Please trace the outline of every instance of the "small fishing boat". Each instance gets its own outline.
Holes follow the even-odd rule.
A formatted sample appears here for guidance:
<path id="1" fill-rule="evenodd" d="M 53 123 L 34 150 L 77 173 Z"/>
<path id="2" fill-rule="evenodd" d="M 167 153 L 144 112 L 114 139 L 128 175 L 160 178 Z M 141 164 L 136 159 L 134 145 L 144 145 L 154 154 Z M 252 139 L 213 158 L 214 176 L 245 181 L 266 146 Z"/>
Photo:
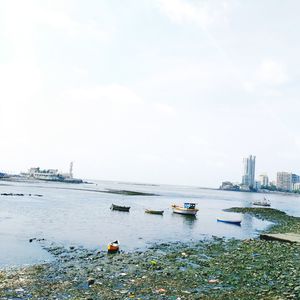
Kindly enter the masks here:
<path id="1" fill-rule="evenodd" d="M 196 203 L 184 203 L 184 206 L 175 205 L 172 205 L 173 213 L 181 214 L 186 215 L 195 216 L 197 214 L 198 210 L 196 207 Z"/>
<path id="2" fill-rule="evenodd" d="M 150 214 L 163 215 L 164 211 L 162 210 L 163 211 L 159 210 L 152 210 L 146 209 L 145 212 L 146 213 Z"/>
<path id="3" fill-rule="evenodd" d="M 123 206 L 119 206 L 114 204 L 112 204 L 110 208 L 112 210 L 116 210 L 120 211 L 129 212 L 130 208 L 130 207 Z"/>
<path id="4" fill-rule="evenodd" d="M 114 253 L 118 251 L 119 251 L 119 241 L 117 240 L 113 242 L 112 242 L 107 246 L 109 254 L 110 253 Z"/>
<path id="5" fill-rule="evenodd" d="M 270 207 L 271 205 L 270 201 L 269 201 L 265 196 L 263 200 L 252 201 L 254 202 L 251 204 L 258 206 Z"/>
<path id="6" fill-rule="evenodd" d="M 235 225 L 241 226 L 241 220 L 237 220 L 223 219 L 217 218 L 218 223 L 219 222 L 222 222 Z"/>

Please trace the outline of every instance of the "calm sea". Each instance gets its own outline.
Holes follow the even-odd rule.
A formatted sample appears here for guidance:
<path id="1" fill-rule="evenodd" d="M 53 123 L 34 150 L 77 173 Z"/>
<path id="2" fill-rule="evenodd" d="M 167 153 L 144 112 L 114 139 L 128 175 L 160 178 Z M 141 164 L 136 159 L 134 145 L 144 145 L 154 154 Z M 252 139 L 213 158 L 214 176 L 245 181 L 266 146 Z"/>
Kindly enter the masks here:
<path id="1" fill-rule="evenodd" d="M 222 209 L 238 206 L 246 207 L 251 205 L 251 201 L 264 198 L 262 194 L 218 191 L 193 187 L 162 185 L 148 185 L 129 183 L 101 181 L 97 181 L 93 184 L 26 183 L 0 182 L 0 193 L 24 193 L 25 197 L 15 196 L 0 196 L 0 266 L 7 266 L 29 264 L 50 260 L 49 254 L 42 249 L 38 243 L 29 243 L 29 238 L 43 238 L 56 244 L 82 246 L 105 251 L 107 243 L 116 239 L 120 240 L 122 250 L 131 251 L 137 249 L 143 249 L 156 242 L 187 241 L 205 239 L 215 236 L 224 237 L 247 238 L 256 236 L 270 224 L 249 216 L 226 213 Z M 283 210 L 292 215 L 300 216 L 300 197 L 271 194 L 266 196 L 271 200 L 272 207 Z M 197 202 L 199 210 L 196 220 L 179 215 L 173 214 L 170 208 L 173 203 L 180 204 L 184 202 Z M 115 194 L 101 193 L 107 189 L 128 190 L 158 194 L 160 196 L 127 196 Z M 238 218 L 242 218 L 242 226 L 219 223 L 216 219 L 221 216 Z M 111 211 L 109 206 L 113 203 L 132 207 L 129 213 L 123 212 Z M 144 214 L 146 208 L 166 211 L 163 216 Z M 28 194 L 40 194 L 44 197 L 30 196 Z"/>

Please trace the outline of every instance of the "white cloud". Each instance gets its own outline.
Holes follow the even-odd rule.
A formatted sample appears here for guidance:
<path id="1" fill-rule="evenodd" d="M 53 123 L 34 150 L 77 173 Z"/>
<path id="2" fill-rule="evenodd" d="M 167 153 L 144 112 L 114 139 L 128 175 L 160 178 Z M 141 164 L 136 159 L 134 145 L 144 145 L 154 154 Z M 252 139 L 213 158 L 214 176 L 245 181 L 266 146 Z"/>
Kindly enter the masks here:
<path id="1" fill-rule="evenodd" d="M 89 72 L 88 71 L 86 68 L 78 66 L 74 66 L 72 70 L 74 74 L 75 74 L 79 77 L 81 78 L 85 78 L 88 77 Z"/>
<path id="2" fill-rule="evenodd" d="M 286 83 L 289 79 L 289 77 L 287 73 L 287 69 L 285 64 L 269 59 L 267 59 L 262 62 L 258 69 L 256 73 L 256 80 L 261 83 L 263 84 L 272 85 L 280 85 Z"/>
<path id="3" fill-rule="evenodd" d="M 21 31 L 25 32 L 26 37 L 30 34 L 32 35 L 38 26 L 43 25 L 49 26 L 54 29 L 61 31 L 71 36 L 77 37 L 80 36 L 93 38 L 105 41 L 109 41 L 113 33 L 114 29 L 112 26 L 103 28 L 99 26 L 96 22 L 90 20 L 86 22 L 78 21 L 71 17 L 70 12 L 69 14 L 71 3 L 67 6 L 59 5 L 57 1 L 48 5 L 43 5 L 39 2 L 31 0 L 26 1 L 20 0 L 10 0 L 8 1 L 4 1 L 4 9 L 6 18 L 5 22 L 9 29 L 8 35 L 11 39 L 15 39 L 19 41 L 26 40 L 22 35 L 18 34 Z"/>
<path id="4" fill-rule="evenodd" d="M 288 82 L 290 78 L 287 71 L 287 67 L 285 63 L 276 61 L 273 59 L 264 59 L 256 68 L 251 79 L 245 80 L 242 84 L 244 89 L 248 92 L 254 92 L 259 90 L 261 92 L 265 95 L 268 96 L 278 97 L 282 95 L 282 92 L 277 89 L 282 86 Z"/>
<path id="5" fill-rule="evenodd" d="M 222 23 L 227 22 L 227 17 L 229 9 L 229 1 L 200 1 L 178 0 L 158 0 L 159 7 L 162 13 L 166 15 L 173 22 L 181 24 L 186 23 L 191 23 L 196 24 L 200 27 L 205 28 L 216 23 Z"/>
<path id="6" fill-rule="evenodd" d="M 188 142 L 195 146 L 209 146 L 209 144 L 208 140 L 200 136 L 201 137 L 199 137 L 195 135 L 190 135 L 192 136 L 188 137 Z"/>
<path id="7" fill-rule="evenodd" d="M 17 132 L 20 128 L 16 122 L 12 122 L 11 115 L 13 115 L 15 120 L 18 120 L 23 123 L 26 122 L 27 112 L 31 110 L 35 103 L 36 96 L 42 87 L 42 73 L 36 61 L 36 55 L 33 40 L 33 24 L 32 17 L 33 5 L 31 1 L 26 2 L 22 1 L 7 1 L 3 3 L 5 14 L 3 32 L 5 39 L 5 45 L 9 46 L 11 50 L 10 55 L 10 59 L 0 65 L 0 77 L 1 87 L 0 92 L 1 116 L 0 121 L 2 125 L 10 124 L 11 128 Z"/>
<path id="8" fill-rule="evenodd" d="M 122 85 L 116 84 L 111 84 L 109 85 L 101 85 L 83 88 L 76 88 L 66 91 L 60 96 L 60 100 L 63 101 L 68 100 L 73 102 L 78 101 L 84 100 L 88 102 L 89 101 L 97 101 L 101 104 L 108 103 L 113 104 L 120 108 L 120 107 L 124 107 L 130 105 L 136 105 L 142 103 L 143 101 L 134 91 L 127 87 Z"/>
<path id="9" fill-rule="evenodd" d="M 176 116 L 177 114 L 177 113 L 174 107 L 164 103 L 156 103 L 155 102 L 154 107 L 159 113 L 170 116 Z"/>
<path id="10" fill-rule="evenodd" d="M 35 15 L 36 20 L 38 23 L 47 25 L 53 28 L 58 30 L 62 30 L 68 34 L 72 36 L 86 36 L 106 41 L 110 39 L 112 32 L 111 27 L 110 30 L 101 28 L 93 21 L 89 21 L 85 23 L 76 21 L 70 17 L 67 13 L 63 11 L 53 10 L 48 10 L 40 8 L 36 8 Z"/>

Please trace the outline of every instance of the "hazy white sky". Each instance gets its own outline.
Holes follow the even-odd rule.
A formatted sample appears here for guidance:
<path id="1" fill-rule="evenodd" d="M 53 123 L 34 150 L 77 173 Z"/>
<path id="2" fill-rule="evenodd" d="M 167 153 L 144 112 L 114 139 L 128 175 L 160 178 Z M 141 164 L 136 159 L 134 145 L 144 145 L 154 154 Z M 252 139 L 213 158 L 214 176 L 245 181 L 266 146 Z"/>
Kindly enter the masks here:
<path id="1" fill-rule="evenodd" d="M 300 174 L 300 103 L 299 98 L 300 54 L 300 2 L 296 0 L 108 0 L 26 0 L 0 0 L 0 170 L 16 172 L 35 166 L 67 170 L 70 160 L 74 161 L 75 176 L 85 178 L 210 186 L 218 186 L 222 180 L 240 181 L 242 173 L 242 158 L 251 154 L 257 155 L 257 173 L 266 172 L 274 179 L 276 171 L 292 171 Z"/>

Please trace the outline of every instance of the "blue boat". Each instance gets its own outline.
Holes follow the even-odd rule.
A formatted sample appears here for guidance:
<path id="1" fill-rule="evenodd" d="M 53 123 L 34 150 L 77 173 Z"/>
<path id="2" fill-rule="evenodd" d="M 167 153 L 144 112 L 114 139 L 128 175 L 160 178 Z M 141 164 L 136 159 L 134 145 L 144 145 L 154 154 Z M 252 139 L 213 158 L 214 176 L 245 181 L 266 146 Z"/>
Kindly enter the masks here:
<path id="1" fill-rule="evenodd" d="M 241 220 L 234 220 L 220 219 L 218 217 L 217 221 L 220 222 L 231 224 L 241 226 Z"/>

